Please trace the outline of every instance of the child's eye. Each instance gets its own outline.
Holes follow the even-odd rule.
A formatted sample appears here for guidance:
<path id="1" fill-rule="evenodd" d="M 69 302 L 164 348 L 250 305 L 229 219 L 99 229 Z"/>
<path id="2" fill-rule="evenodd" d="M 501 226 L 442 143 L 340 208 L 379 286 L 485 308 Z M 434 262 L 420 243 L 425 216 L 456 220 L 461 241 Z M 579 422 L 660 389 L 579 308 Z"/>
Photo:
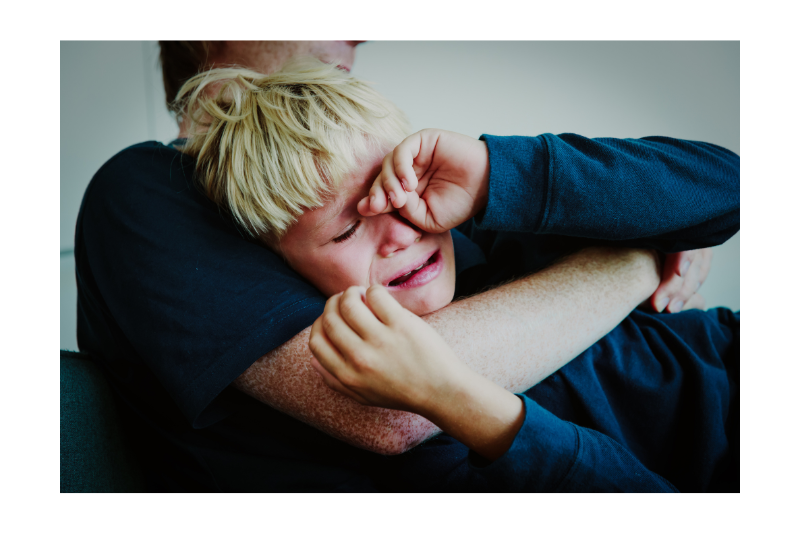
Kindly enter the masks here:
<path id="1" fill-rule="evenodd" d="M 343 234 L 333 239 L 333 242 L 338 243 L 344 242 L 353 236 L 362 221 L 358 220 Z"/>

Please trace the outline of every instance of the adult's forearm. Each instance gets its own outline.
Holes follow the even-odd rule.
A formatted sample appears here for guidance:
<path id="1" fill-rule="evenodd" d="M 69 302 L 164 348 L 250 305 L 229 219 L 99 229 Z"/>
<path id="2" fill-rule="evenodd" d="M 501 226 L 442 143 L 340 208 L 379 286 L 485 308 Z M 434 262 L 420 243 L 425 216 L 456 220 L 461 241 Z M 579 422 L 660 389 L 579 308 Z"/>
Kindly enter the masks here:
<path id="1" fill-rule="evenodd" d="M 655 254 L 651 252 L 617 249 L 589 249 L 578 252 L 543 271 L 448 306 L 422 318 L 437 330 L 465 363 L 478 373 L 514 393 L 528 389 L 568 362 L 616 326 L 639 303 L 654 291 L 658 283 Z M 312 356 L 308 346 L 309 328 L 254 363 L 233 385 L 269 405 L 350 444 L 382 454 L 402 453 L 440 431 L 433 423 L 414 413 L 363 406 L 329 389 L 309 363 Z"/>
<path id="2" fill-rule="evenodd" d="M 657 288 L 659 280 L 655 253 L 642 250 L 594 248 L 580 251 L 542 271 L 448 306 L 423 318 L 441 335 L 463 361 L 479 374 L 515 393 L 527 390 L 566 364 L 613 329 L 640 303 Z"/>

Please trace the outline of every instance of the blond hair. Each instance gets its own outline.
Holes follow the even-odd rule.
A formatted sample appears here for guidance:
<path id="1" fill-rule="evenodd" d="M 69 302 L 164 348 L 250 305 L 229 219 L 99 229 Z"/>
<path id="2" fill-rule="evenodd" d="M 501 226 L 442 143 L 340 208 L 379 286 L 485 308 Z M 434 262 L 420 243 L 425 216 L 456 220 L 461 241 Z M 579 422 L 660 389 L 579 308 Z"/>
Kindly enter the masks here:
<path id="1" fill-rule="evenodd" d="M 191 124 L 184 152 L 197 159 L 197 182 L 209 198 L 229 213 L 237 224 L 251 236 L 278 240 L 304 210 L 322 206 L 328 194 L 334 192 L 347 176 L 377 151 L 388 151 L 410 133 L 409 124 L 401 111 L 367 84 L 334 67 L 311 58 L 293 62 L 276 74 L 266 75 L 242 68 L 214 69 L 195 76 L 186 82 L 178 93 L 179 112 L 184 113 Z"/>

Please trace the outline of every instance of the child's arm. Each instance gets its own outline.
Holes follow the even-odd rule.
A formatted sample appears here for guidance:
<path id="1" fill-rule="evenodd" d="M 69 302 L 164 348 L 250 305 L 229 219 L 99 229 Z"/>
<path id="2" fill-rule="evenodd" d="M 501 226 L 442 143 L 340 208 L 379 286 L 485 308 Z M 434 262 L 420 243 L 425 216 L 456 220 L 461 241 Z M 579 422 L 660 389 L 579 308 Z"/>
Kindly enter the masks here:
<path id="1" fill-rule="evenodd" d="M 364 217 L 397 209 L 402 216 L 429 232 L 445 231 L 481 213 L 481 224 L 494 229 L 566 235 L 616 241 L 621 246 L 654 248 L 668 253 L 660 286 L 650 299 L 654 309 L 674 312 L 703 300 L 693 296 L 707 276 L 712 256 L 709 250 L 690 250 L 720 243 L 738 230 L 738 156 L 710 144 L 659 138 L 638 140 L 604 139 L 590 140 L 575 135 L 497 138 L 487 136 L 487 142 L 443 130 L 425 129 L 408 137 L 384 158 L 382 169 L 368 195 L 357 206 Z"/>
<path id="2" fill-rule="evenodd" d="M 495 323 L 494 334 L 505 342 L 487 342 L 473 331 L 481 324 L 481 317 L 464 312 L 463 325 L 458 335 L 450 328 L 447 344 L 436 332 L 437 322 L 417 317 L 395 303 L 382 288 L 369 288 L 367 300 L 370 310 L 361 301 L 359 292 L 353 288 L 328 300 L 325 311 L 312 328 L 308 347 L 320 360 L 311 362 L 332 389 L 365 404 L 412 411 L 421 414 L 487 458 L 495 457 L 510 445 L 521 420 L 519 399 L 505 391 L 521 392 L 570 361 L 614 328 L 634 308 L 619 305 L 617 301 L 623 299 L 634 305 L 652 292 L 658 283 L 653 261 L 655 252 L 638 250 L 589 248 L 559 262 L 534 276 L 494 289 L 495 295 L 477 295 L 475 303 L 479 305 L 484 296 L 492 297 L 499 306 L 490 308 L 506 318 Z M 496 358 L 506 360 L 510 374 L 487 373 L 486 363 Z M 461 354 L 479 347 L 480 357 L 470 359 L 454 357 L 451 347 Z M 527 298 L 519 299 L 520 284 L 530 284 Z M 556 294 L 546 288 L 554 283 L 561 288 Z M 542 377 L 532 380 L 531 373 Z M 513 353 L 517 363 L 509 360 Z"/>
<path id="3" fill-rule="evenodd" d="M 437 333 L 421 319 L 399 305 L 381 285 L 375 285 L 365 292 L 362 287 L 352 287 L 328 300 L 324 313 L 313 325 L 309 345 L 315 357 L 311 363 L 330 387 L 362 404 L 414 412 L 423 416 L 485 458 L 493 461 L 507 451 L 524 421 L 525 411 L 521 398 L 476 373 L 455 356 L 451 349 Z"/>
<path id="4" fill-rule="evenodd" d="M 360 287 L 352 287 L 328 300 L 324 314 L 312 326 L 310 346 L 315 357 L 311 363 L 329 386 L 363 404 L 412 411 L 429 419 L 450 435 L 490 462 L 486 464 L 473 457 L 456 465 L 441 482 L 452 490 L 592 492 L 602 491 L 647 492 L 675 492 L 676 488 L 656 473 L 649 470 L 626 449 L 604 434 L 560 420 L 528 398 L 514 395 L 471 370 L 456 357 L 441 337 L 421 319 L 399 305 L 382 286 L 376 285 L 365 291 Z"/>
<path id="5" fill-rule="evenodd" d="M 459 357 L 474 371 L 514 393 L 524 392 L 560 368 L 608 333 L 658 286 L 656 254 L 636 250 L 591 248 L 576 252 L 544 270 L 458 301 L 421 318 L 439 334 Z M 272 407 L 352 445 L 388 456 L 405 452 L 438 433 L 439 429 L 427 419 L 410 412 L 366 407 L 329 388 L 309 364 L 313 357 L 308 345 L 311 326 L 279 348 L 264 355 L 235 381 L 237 388 Z"/>

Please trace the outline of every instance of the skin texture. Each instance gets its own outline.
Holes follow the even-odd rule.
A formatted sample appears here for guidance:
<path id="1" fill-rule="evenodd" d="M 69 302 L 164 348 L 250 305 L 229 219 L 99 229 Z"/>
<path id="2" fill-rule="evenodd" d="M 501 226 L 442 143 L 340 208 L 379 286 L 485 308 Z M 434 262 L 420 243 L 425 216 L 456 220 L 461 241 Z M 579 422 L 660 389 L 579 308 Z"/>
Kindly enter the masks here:
<path id="1" fill-rule="evenodd" d="M 666 255 L 662 275 L 662 282 L 657 290 L 648 301 L 655 311 L 674 313 L 689 309 L 705 309 L 705 299 L 697 292 L 707 277 L 710 270 L 713 253 L 712 249 L 708 248 Z"/>
<path id="2" fill-rule="evenodd" d="M 378 453 L 389 455 L 401 453 L 439 432 L 435 425 L 421 416 L 412 413 L 364 406 L 330 389 L 311 365 L 312 356 L 308 344 L 311 326 L 283 345 L 262 357 L 233 382 L 235 387 L 272 407 L 349 444 Z"/>
<path id="3" fill-rule="evenodd" d="M 426 129 L 409 136 L 384 157 L 381 171 L 370 188 L 369 195 L 358 202 L 358 212 L 367 217 L 397 210 L 401 216 L 424 230 L 436 233 L 449 230 L 474 216 L 485 207 L 488 200 L 489 180 L 489 155 L 486 143 L 457 133 L 434 129 Z"/>
<path id="4" fill-rule="evenodd" d="M 293 268 L 328 297 L 355 285 L 369 286 L 374 284 L 385 285 L 399 303 L 416 314 L 426 314 L 447 305 L 452 300 L 455 288 L 455 263 L 452 240 L 449 232 L 431 233 L 421 230 L 394 212 L 365 218 L 356 210 L 356 205 L 373 183 L 381 168 L 382 154 L 378 154 L 362 163 L 336 195 L 319 208 L 305 211 L 280 241 L 279 251 Z M 391 281 L 421 265 L 437 251 L 441 256 L 441 270 L 437 276 L 424 285 L 412 287 L 388 286 Z"/>
<path id="5" fill-rule="evenodd" d="M 465 300 L 458 301 L 421 318 L 437 332 L 457 357 L 473 371 L 511 392 L 523 392 L 552 373 L 607 333 L 654 291 L 658 284 L 660 267 L 654 254 L 645 250 L 589 249 L 577 253 L 543 271 Z M 382 454 L 402 453 L 440 432 L 436 425 L 418 414 L 362 405 L 328 387 L 319 373 L 312 368 L 308 328 L 293 339 L 261 358 L 233 383 L 237 388 L 273 407 L 348 443 Z"/>
<path id="6" fill-rule="evenodd" d="M 354 286 L 328 300 L 324 314 L 313 326 L 309 345 L 316 358 L 311 363 L 330 387 L 362 404 L 410 411 L 422 415 L 484 457 L 494 460 L 508 449 L 524 419 L 524 407 L 519 398 L 469 369 L 452 351 L 438 334 L 417 316 L 405 309 L 379 284 L 366 289 Z"/>

